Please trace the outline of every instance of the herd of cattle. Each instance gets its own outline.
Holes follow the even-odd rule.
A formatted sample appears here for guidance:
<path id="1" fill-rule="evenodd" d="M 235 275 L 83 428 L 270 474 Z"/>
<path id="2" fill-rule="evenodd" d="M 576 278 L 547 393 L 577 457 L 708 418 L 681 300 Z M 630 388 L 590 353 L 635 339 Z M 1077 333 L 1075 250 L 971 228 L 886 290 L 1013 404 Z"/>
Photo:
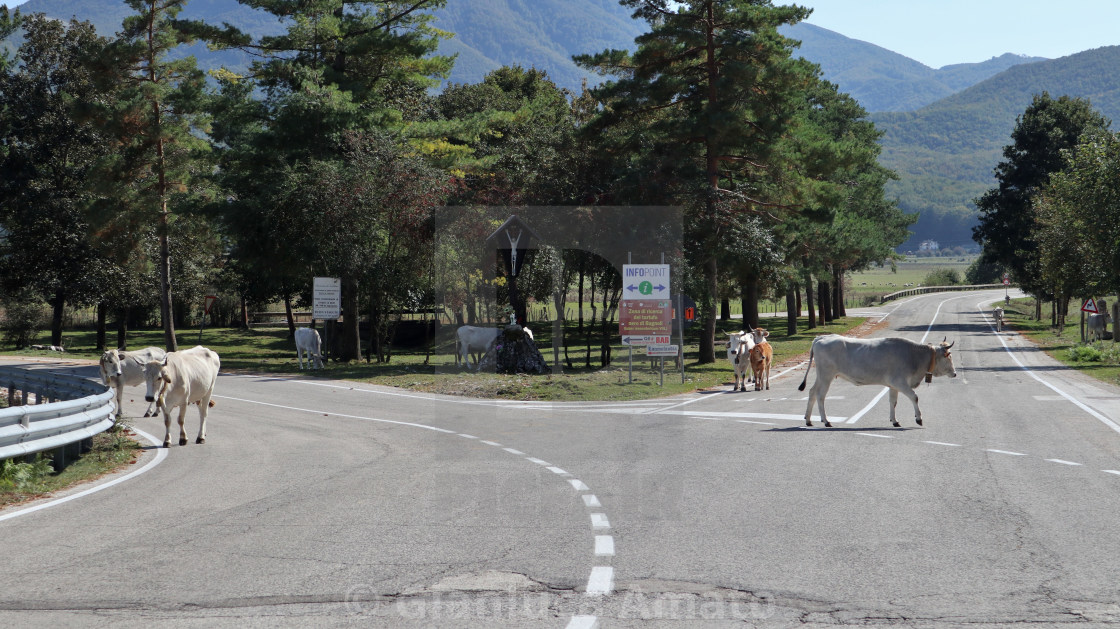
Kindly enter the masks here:
<path id="1" fill-rule="evenodd" d="M 915 389 L 924 379 L 928 384 L 934 376 L 956 377 L 956 373 L 947 339 L 935 346 L 898 338 L 859 339 L 826 334 L 813 339 L 805 376 L 798 389 L 804 392 L 810 371 L 816 361 L 816 380 L 810 391 L 804 419 L 807 426 L 813 426 L 810 418 L 814 406 L 818 407 L 822 424 L 831 427 L 824 408 L 825 398 L 833 380 L 842 378 L 857 385 L 881 385 L 889 388 L 890 422 L 898 428 L 895 409 L 900 392 L 913 402 L 916 423 L 921 425 L 923 421 Z M 146 385 L 147 417 L 162 411 L 166 430 L 163 447 L 170 447 L 171 409 L 179 408 L 180 446 L 187 443 L 184 423 L 187 406 L 199 405 L 200 427 L 196 443 L 205 443 L 207 410 L 214 405 L 212 394 L 220 366 L 218 354 L 204 347 L 198 346 L 188 350 L 169 353 L 154 347 L 136 351 L 112 350 L 105 352 L 100 361 L 101 377 L 115 392 L 117 418 L 121 417 L 123 386 Z M 755 328 L 730 334 L 726 346 L 728 359 L 734 370 L 733 391 L 746 391 L 746 383 L 753 382 L 755 391 L 768 390 L 773 353 L 765 328 Z M 486 350 L 497 338 L 502 329 L 462 326 L 456 332 L 456 361 L 468 365 L 472 353 Z M 321 342 L 318 332 L 310 327 L 296 330 L 295 339 L 300 370 L 306 354 L 309 367 L 322 368 Z M 1107 313 L 1088 317 L 1088 333 L 1091 341 L 1102 339 L 1110 319 Z M 1003 330 L 1004 310 L 997 306 L 992 313 L 998 330 Z"/>
<path id="2" fill-rule="evenodd" d="M 117 418 L 121 418 L 123 387 L 146 384 L 145 400 L 150 403 L 144 417 L 155 415 L 153 408 L 163 413 L 165 426 L 164 447 L 170 447 L 171 410 L 177 408 L 180 433 L 179 446 L 186 445 L 185 416 L 187 407 L 192 404 L 199 405 L 200 427 L 196 443 L 205 443 L 207 411 L 215 405 L 212 397 L 220 366 L 219 355 L 202 346 L 175 352 L 165 352 L 159 348 L 151 347 L 136 351 L 110 350 L 104 353 L 100 360 L 101 379 L 115 390 Z"/>

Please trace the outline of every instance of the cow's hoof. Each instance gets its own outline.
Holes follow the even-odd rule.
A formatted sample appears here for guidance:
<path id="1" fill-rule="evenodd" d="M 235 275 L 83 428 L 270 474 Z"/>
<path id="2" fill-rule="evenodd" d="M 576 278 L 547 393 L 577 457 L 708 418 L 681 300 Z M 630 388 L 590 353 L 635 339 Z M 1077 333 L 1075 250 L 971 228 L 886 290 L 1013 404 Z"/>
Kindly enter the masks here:
<path id="1" fill-rule="evenodd" d="M 898 422 L 894 421 L 892 421 L 892 426 L 897 428 L 901 426 L 900 425 Z"/>
<path id="2" fill-rule="evenodd" d="M 806 418 L 805 425 L 808 427 L 812 427 L 813 425 L 811 421 L 807 419 Z"/>
<path id="3" fill-rule="evenodd" d="M 825 420 L 824 425 L 825 427 L 830 428 L 832 427 L 832 424 L 830 422 L 826 421 Z"/>
<path id="4" fill-rule="evenodd" d="M 170 445 L 170 441 L 165 441 L 162 447 L 167 448 L 169 448 L 171 444 Z"/>
<path id="5" fill-rule="evenodd" d="M 918 418 L 917 417 L 916 422 L 919 426 L 923 425 L 923 423 L 922 419 Z"/>
<path id="6" fill-rule="evenodd" d="M 203 444 L 205 443 L 205 439 L 201 437 L 198 437 L 196 440 L 196 444 Z"/>
<path id="7" fill-rule="evenodd" d="M 179 441 L 179 445 L 182 446 L 188 445 L 187 444 L 188 442 L 186 438 L 181 438 Z"/>

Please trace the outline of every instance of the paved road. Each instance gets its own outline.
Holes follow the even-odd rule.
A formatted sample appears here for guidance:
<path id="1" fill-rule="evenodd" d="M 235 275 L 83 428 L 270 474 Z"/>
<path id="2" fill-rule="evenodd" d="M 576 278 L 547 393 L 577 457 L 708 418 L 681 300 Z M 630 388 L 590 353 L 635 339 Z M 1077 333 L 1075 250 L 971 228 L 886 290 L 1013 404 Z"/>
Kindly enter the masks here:
<path id="1" fill-rule="evenodd" d="M 926 427 L 916 427 L 906 399 L 899 406 L 900 429 L 890 428 L 883 388 L 833 384 L 827 406 L 834 429 L 802 429 L 806 395 L 798 390 L 804 366 L 775 379 L 769 392 L 697 394 L 649 402 L 560 404 L 475 401 L 314 379 L 221 376 L 205 444 L 150 451 L 145 472 L 98 492 L 22 515 L 0 512 L 0 624 L 7 626 L 85 626 L 674 627 L 773 627 L 879 624 L 919 627 L 1034 623 L 1087 626 L 1120 624 L 1120 397 L 1117 390 L 1063 369 L 1012 334 L 995 334 L 985 313 L 1004 291 L 923 295 L 880 309 L 885 334 L 927 341 L 953 340 L 958 379 L 939 378 L 919 390 Z M 135 426 L 162 441 L 162 421 L 138 419 Z M 135 388 L 126 410 L 140 413 L 142 392 Z M 187 434 L 198 428 L 191 413 Z"/>

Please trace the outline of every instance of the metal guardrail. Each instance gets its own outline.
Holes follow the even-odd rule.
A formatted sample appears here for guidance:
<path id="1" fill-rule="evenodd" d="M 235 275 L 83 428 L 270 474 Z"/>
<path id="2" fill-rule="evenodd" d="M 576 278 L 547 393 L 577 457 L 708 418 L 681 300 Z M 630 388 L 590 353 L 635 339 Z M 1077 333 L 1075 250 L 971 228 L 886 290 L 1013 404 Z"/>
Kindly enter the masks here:
<path id="1" fill-rule="evenodd" d="M 985 285 L 963 285 L 939 286 L 917 287 L 885 295 L 880 298 L 880 304 L 902 297 L 919 294 L 950 291 L 985 290 L 1001 288 L 1012 288 L 1016 285 L 1006 286 L 1003 284 L 987 284 Z"/>
<path id="2" fill-rule="evenodd" d="M 13 367 L 0 367 L 0 387 L 7 388 L 9 404 L 18 398 L 23 404 L 0 409 L 0 460 L 80 444 L 112 426 L 114 407 L 112 390 L 96 382 L 87 379 L 34 371 Z M 36 404 L 28 404 L 33 398 Z"/>

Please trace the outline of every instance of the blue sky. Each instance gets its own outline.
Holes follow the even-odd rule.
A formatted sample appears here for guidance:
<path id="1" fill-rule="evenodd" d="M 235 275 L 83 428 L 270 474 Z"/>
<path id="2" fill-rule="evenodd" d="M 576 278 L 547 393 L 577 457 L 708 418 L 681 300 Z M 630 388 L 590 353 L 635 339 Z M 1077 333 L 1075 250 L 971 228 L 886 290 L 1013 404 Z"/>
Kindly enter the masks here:
<path id="1" fill-rule="evenodd" d="M 793 0 L 795 4 L 813 8 L 814 12 L 807 22 L 902 54 L 934 68 L 957 63 L 979 62 L 1007 53 L 1056 58 L 1102 46 L 1120 45 L 1120 1 L 1112 0 L 949 0 Z"/>
<path id="2" fill-rule="evenodd" d="M 815 9 L 808 22 L 852 38 L 872 43 L 936 68 L 951 64 L 983 61 L 1008 52 L 1018 54 L 1055 58 L 1102 46 L 1120 45 L 1120 0 L 916 0 L 774 0 L 778 4 L 796 3 Z M 25 0 L 0 0 L 10 6 L 22 4 Z M 467 2 L 471 0 L 449 0 L 449 2 Z"/>

